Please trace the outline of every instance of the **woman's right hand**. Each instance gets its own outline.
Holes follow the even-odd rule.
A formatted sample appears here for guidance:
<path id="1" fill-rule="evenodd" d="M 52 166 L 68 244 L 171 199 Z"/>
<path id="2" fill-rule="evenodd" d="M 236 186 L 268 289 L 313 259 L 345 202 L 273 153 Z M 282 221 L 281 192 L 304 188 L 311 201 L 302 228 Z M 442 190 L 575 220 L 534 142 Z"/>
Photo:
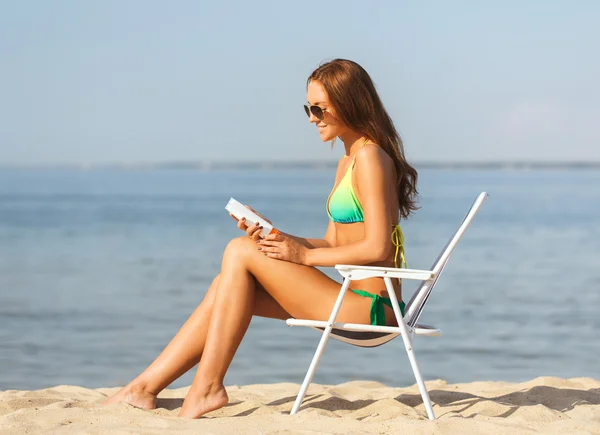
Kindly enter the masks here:
<path id="1" fill-rule="evenodd" d="M 241 230 L 246 232 L 249 237 L 256 241 L 260 238 L 260 234 L 262 227 L 258 223 L 248 226 L 245 218 L 238 220 L 234 216 L 230 214 L 233 219 L 237 221 L 237 225 Z M 269 223 L 272 224 L 272 222 L 261 215 L 254 210 L 250 206 L 244 206 L 256 214 Z"/>

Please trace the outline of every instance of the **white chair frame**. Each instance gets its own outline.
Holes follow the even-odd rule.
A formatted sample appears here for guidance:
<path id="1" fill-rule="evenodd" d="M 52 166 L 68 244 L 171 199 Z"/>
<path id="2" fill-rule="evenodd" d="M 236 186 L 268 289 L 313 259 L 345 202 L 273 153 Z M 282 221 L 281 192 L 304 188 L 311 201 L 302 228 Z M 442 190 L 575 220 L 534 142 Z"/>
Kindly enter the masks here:
<path id="1" fill-rule="evenodd" d="M 295 415 L 299 409 L 319 363 L 329 338 L 334 330 L 388 333 L 391 339 L 401 335 L 403 343 L 424 403 L 428 418 L 433 421 L 435 417 L 430 398 L 416 360 L 413 348 L 412 339 L 414 335 L 437 336 L 441 335 L 441 330 L 425 325 L 418 325 L 417 322 L 428 299 L 453 250 L 485 200 L 488 196 L 487 192 L 482 192 L 475 201 L 455 234 L 446 245 L 430 270 L 421 270 L 351 265 L 336 265 L 335 267 L 343 278 L 342 286 L 328 321 L 322 321 L 295 319 L 289 319 L 285 322 L 290 326 L 304 326 L 321 329 L 323 333 L 291 412 Z M 374 277 L 383 277 L 389 295 L 398 326 L 381 326 L 339 322 L 335 321 L 342 304 L 343 300 L 352 280 L 360 280 Z M 420 280 L 422 283 L 406 306 L 406 314 L 402 316 L 398 301 L 392 283 L 392 278 Z"/>

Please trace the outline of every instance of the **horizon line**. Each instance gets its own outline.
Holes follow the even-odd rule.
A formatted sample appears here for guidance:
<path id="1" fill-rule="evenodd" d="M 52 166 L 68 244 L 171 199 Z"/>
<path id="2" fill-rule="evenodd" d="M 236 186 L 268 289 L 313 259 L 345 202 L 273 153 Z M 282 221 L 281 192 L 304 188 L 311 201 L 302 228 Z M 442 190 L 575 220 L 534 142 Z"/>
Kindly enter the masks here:
<path id="1" fill-rule="evenodd" d="M 149 162 L 105 162 L 91 163 L 87 162 L 73 163 L 61 162 L 49 163 L 0 163 L 0 169 L 103 169 L 177 169 L 200 170 L 223 169 L 245 169 L 312 168 L 316 169 L 334 167 L 338 164 L 338 160 L 305 160 L 291 159 L 289 160 L 270 160 L 266 161 L 250 160 L 227 161 L 223 160 L 180 160 Z M 596 161 L 574 160 L 568 161 L 544 160 L 505 160 L 501 161 L 487 160 L 459 161 L 435 161 L 414 161 L 409 163 L 417 167 L 428 168 L 473 168 L 508 169 L 563 168 L 600 168 L 600 160 Z"/>

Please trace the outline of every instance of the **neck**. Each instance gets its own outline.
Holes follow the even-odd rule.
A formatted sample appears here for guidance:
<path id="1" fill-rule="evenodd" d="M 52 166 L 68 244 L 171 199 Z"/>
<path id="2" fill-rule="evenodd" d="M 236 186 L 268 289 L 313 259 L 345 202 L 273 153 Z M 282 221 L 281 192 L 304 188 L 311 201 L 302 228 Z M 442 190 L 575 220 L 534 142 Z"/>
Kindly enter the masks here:
<path id="1" fill-rule="evenodd" d="M 364 143 L 365 139 L 363 135 L 352 131 L 350 131 L 340 136 L 340 138 L 344 144 L 346 156 L 354 155 L 358 150 Z"/>

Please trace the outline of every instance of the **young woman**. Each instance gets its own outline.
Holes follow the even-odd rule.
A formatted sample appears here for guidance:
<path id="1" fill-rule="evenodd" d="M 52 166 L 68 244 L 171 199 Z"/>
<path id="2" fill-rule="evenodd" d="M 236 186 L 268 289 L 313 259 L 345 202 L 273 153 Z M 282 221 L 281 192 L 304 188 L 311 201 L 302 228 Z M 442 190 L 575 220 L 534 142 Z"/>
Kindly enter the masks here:
<path id="1" fill-rule="evenodd" d="M 303 238 L 283 233 L 260 239 L 258 226 L 247 227 L 242 220 L 237 225 L 248 234 L 230 241 L 223 254 L 221 271 L 214 279 L 204 299 L 156 360 L 135 379 L 107 400 L 105 404 L 125 402 L 146 409 L 155 408 L 157 394 L 198 363 L 197 373 L 179 415 L 195 419 L 228 403 L 228 396 L 223 383 L 224 377 L 253 316 L 280 318 L 328 319 L 341 285 L 314 267 L 341 264 L 372 265 L 401 267 L 404 263 L 403 238 L 398 222 L 415 210 L 417 172 L 406 162 L 400 138 L 377 93 L 371 78 L 361 66 L 349 60 L 337 59 L 320 66 L 308 77 L 306 113 L 324 142 L 341 138 L 346 154 L 339 160 L 334 187 L 324 206 L 330 220 L 323 239 Z M 397 325 L 382 278 L 372 278 L 351 283 L 352 291 L 347 294 L 337 320 L 343 322 Z M 398 300 L 402 301 L 399 282 L 396 286 Z"/>

